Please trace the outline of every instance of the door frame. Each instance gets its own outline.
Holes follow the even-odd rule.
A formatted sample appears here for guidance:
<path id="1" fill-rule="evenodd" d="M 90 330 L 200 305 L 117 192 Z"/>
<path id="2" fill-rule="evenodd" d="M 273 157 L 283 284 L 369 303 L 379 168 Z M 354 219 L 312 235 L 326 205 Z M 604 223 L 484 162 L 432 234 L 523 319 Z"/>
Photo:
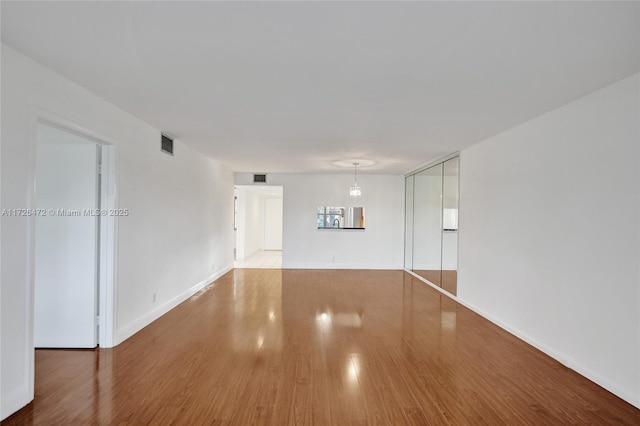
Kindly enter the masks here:
<path id="1" fill-rule="evenodd" d="M 44 124 L 89 140 L 101 147 L 102 164 L 101 177 L 101 209 L 113 210 L 118 208 L 117 181 L 117 160 L 116 151 L 117 145 L 114 139 L 89 129 L 72 121 L 39 108 L 32 108 L 29 126 L 28 145 L 26 208 L 30 210 L 36 209 L 36 151 L 38 140 L 38 124 Z M 105 348 L 113 347 L 115 342 L 114 335 L 115 327 L 117 267 L 117 242 L 118 216 L 108 215 L 100 219 L 98 295 L 99 322 L 98 345 Z M 30 359 L 26 364 L 30 398 L 34 398 L 35 370 L 34 324 L 35 264 L 36 216 L 28 216 L 26 225 L 27 237 L 26 245 L 27 255 L 26 275 L 27 279 L 26 316 L 25 320 L 27 333 L 25 353 L 29 354 Z"/>
<path id="2" fill-rule="evenodd" d="M 285 213 L 284 209 L 285 187 L 283 184 L 268 184 L 260 183 L 258 184 L 234 184 L 234 191 L 239 191 L 233 195 L 238 197 L 237 229 L 235 229 L 235 241 L 236 257 L 239 253 L 240 244 L 242 247 L 242 259 L 234 259 L 234 264 L 243 260 L 246 258 L 246 252 L 243 241 L 239 243 L 239 239 L 244 240 L 246 230 L 244 225 L 246 217 L 246 213 L 245 192 L 251 188 L 259 187 L 263 197 L 261 216 L 263 224 L 265 223 L 265 203 L 266 198 L 282 198 L 283 210 L 282 218 L 283 222 L 282 233 L 282 251 L 284 257 L 284 217 Z M 280 194 L 276 197 L 266 193 L 270 191 L 266 188 L 279 188 Z M 264 249 L 265 231 L 263 228 L 261 237 L 260 235 L 262 249 Z"/>

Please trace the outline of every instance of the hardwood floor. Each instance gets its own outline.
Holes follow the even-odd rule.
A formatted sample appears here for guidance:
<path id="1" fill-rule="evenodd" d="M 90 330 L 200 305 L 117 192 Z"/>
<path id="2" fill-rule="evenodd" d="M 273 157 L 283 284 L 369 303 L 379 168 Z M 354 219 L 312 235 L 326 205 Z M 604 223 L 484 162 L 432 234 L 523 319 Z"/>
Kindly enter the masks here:
<path id="1" fill-rule="evenodd" d="M 572 424 L 640 424 L 640 411 L 402 271 L 347 271 L 236 269 L 114 349 L 36 351 L 36 400 L 1 424 L 5 425 L 166 424 L 269 424 L 276 425 L 299 424 L 339 425 L 356 424 L 453 424 L 457 425 Z"/>

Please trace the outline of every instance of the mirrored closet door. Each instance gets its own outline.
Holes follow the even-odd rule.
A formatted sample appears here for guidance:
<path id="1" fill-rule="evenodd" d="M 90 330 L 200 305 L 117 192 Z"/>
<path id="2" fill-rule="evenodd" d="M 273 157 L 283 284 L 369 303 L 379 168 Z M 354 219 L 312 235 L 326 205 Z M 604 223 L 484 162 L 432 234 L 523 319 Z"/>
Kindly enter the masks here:
<path id="1" fill-rule="evenodd" d="M 413 205 L 414 209 L 413 260 L 413 271 L 437 286 L 441 286 L 442 231 L 442 197 L 443 175 L 443 165 L 439 164 L 414 175 L 414 200 Z"/>
<path id="2" fill-rule="evenodd" d="M 454 157 L 406 177 L 405 200 L 405 268 L 414 272 L 433 284 L 455 295 L 457 291 L 457 248 L 459 196 L 458 191 L 459 157 Z"/>
<path id="3" fill-rule="evenodd" d="M 457 272 L 458 250 L 458 219 L 459 197 L 458 186 L 459 162 L 459 157 L 455 157 L 443 163 L 443 195 L 442 202 L 443 206 L 442 213 L 442 264 L 441 287 L 453 295 L 457 295 Z"/>

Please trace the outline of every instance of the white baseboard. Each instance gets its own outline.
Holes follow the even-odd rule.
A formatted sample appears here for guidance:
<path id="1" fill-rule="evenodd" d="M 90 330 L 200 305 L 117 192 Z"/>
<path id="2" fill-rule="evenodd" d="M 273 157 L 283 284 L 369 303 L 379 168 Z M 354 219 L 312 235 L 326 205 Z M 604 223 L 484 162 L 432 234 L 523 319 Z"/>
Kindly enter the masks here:
<path id="1" fill-rule="evenodd" d="M 532 337 L 518 329 L 510 326 L 499 319 L 489 314 L 476 306 L 457 298 L 456 299 L 459 303 L 475 312 L 515 336 L 559 362 L 565 366 L 597 384 L 622 399 L 640 409 L 640 396 L 621 388 L 614 383 L 589 369 L 581 365 L 571 358 L 549 346 Z"/>
<path id="2" fill-rule="evenodd" d="M 328 270 L 335 269 L 360 269 L 383 270 L 403 270 L 403 265 L 390 265 L 362 263 L 317 263 L 305 262 L 301 263 L 291 262 L 283 262 L 282 269 L 324 269 Z"/>
<path id="3" fill-rule="evenodd" d="M 213 274 L 204 280 L 198 283 L 167 301 L 141 317 L 129 324 L 116 331 L 116 340 L 115 345 L 118 345 L 130 337 L 186 300 L 225 274 L 233 269 L 233 263 Z"/>
<path id="4" fill-rule="evenodd" d="M 29 387 L 25 384 L 18 389 L 14 391 L 8 395 L 2 395 L 2 399 L 0 407 L 0 420 L 4 420 L 12 414 L 16 412 L 31 402 L 32 398 L 29 394 Z"/>
<path id="5" fill-rule="evenodd" d="M 572 359 L 515 328 L 509 325 L 474 305 L 454 296 L 420 276 L 409 270 L 404 269 L 406 272 L 417 278 L 447 296 L 493 323 L 511 334 L 537 349 L 588 379 L 592 381 L 615 395 L 638 408 L 640 408 L 640 395 L 636 395 L 631 392 L 621 388 L 615 384 L 595 373 L 589 369 L 577 363 Z"/>

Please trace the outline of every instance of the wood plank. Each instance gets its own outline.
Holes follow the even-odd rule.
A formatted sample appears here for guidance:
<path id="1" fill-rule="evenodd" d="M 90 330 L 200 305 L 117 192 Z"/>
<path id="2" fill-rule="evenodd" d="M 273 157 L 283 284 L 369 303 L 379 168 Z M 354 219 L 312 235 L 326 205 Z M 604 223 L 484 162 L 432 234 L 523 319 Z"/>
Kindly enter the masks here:
<path id="1" fill-rule="evenodd" d="M 1 425 L 100 424 L 262 424 L 266 425 L 307 424 L 460 424 L 640 424 L 639 410 L 402 271 L 240 269 L 231 272 L 115 348 L 90 350 L 36 350 L 35 401 L 4 421 Z"/>

